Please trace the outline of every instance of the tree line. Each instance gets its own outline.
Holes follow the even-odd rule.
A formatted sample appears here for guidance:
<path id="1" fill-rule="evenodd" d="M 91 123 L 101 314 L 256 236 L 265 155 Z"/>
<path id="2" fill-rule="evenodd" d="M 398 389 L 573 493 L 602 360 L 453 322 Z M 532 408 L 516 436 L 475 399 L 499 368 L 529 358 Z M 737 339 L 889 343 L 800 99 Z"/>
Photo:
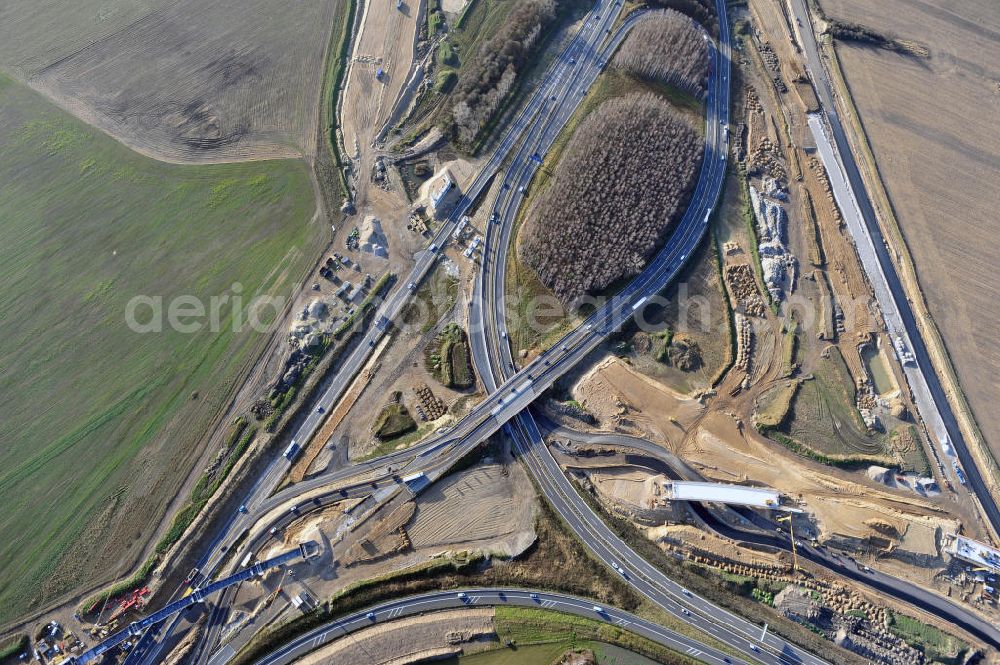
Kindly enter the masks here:
<path id="1" fill-rule="evenodd" d="M 459 147 L 471 147 L 513 89 L 518 75 L 526 68 L 528 59 L 538 45 L 543 31 L 550 26 L 556 14 L 556 0 L 520 0 L 497 33 L 480 48 L 473 60 L 463 68 L 453 95 L 453 106 L 445 121 L 445 129 Z"/>

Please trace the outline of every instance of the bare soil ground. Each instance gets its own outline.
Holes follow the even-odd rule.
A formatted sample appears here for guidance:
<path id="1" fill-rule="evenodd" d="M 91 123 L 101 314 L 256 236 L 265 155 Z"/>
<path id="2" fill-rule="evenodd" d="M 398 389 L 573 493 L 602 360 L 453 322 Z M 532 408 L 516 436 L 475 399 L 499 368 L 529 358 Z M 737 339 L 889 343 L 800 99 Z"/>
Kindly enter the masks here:
<path id="1" fill-rule="evenodd" d="M 324 55 L 336 12 L 344 5 L 340 0 L 304 0 L 287 12 L 286 4 L 275 0 L 206 3 L 190 0 L 163 5 L 152 2 L 56 2 L 44 4 L 21 0 L 5 5 L 6 38 L 0 48 L 0 66 L 15 74 L 77 116 L 103 130 L 140 153 L 169 162 L 213 162 L 309 155 L 314 149 Z"/>
<path id="2" fill-rule="evenodd" d="M 652 474 L 649 470 L 630 466 L 612 466 L 589 472 L 588 477 L 595 486 L 599 492 L 619 502 L 646 509 L 654 507 L 654 502 L 657 495 L 653 485 L 657 482 L 665 480 L 665 476 Z"/>
<path id="3" fill-rule="evenodd" d="M 993 334 L 1000 321 L 1000 284 L 994 274 L 998 256 L 994 241 L 1000 227 L 995 211 L 1000 204 L 996 175 L 1000 166 L 1000 134 L 996 133 L 995 111 L 1000 87 L 1000 16 L 991 0 L 974 0 L 957 6 L 940 1 L 868 3 L 851 0 L 823 0 L 822 5 L 829 16 L 857 21 L 900 37 L 926 43 L 932 55 L 920 61 L 884 51 L 837 43 L 837 53 L 894 211 L 917 268 L 917 278 L 935 322 L 941 332 L 962 387 L 994 455 L 1000 454 L 1000 423 L 986 417 L 1000 388 L 1000 350 Z"/>
<path id="4" fill-rule="evenodd" d="M 585 409 L 595 415 L 605 428 L 666 442 L 668 448 L 679 455 L 686 436 L 686 429 L 699 418 L 704 408 L 697 400 L 680 394 L 653 379 L 646 377 L 617 358 L 609 357 L 595 366 L 573 388 L 572 395 Z"/>
<path id="5" fill-rule="evenodd" d="M 419 497 L 417 513 L 406 527 L 414 548 L 423 549 L 450 546 L 460 542 L 477 542 L 491 539 L 509 541 L 492 546 L 494 551 L 505 551 L 509 556 L 521 550 L 534 538 L 532 526 L 535 518 L 535 503 L 523 499 L 531 495 L 531 485 L 518 465 L 489 464 L 441 481 L 433 486 Z"/>
<path id="6" fill-rule="evenodd" d="M 694 437 L 694 442 L 686 451 L 685 459 L 695 465 L 703 474 L 724 482 L 743 482 L 750 479 L 764 483 L 802 501 L 804 508 L 814 514 L 819 534 L 865 537 L 870 531 L 865 521 L 876 518 L 886 520 L 899 527 L 897 531 L 904 534 L 908 523 L 924 524 L 927 519 L 943 529 L 954 529 L 958 525 L 943 509 L 924 499 L 886 492 L 843 474 L 806 464 L 793 455 L 775 455 L 774 446 L 751 430 L 741 430 L 732 419 L 722 414 L 713 414 L 705 419 Z"/>
<path id="7" fill-rule="evenodd" d="M 265 622 L 279 618 L 300 588 L 319 600 L 334 596 L 352 584 L 422 565 L 434 557 L 462 557 L 474 550 L 514 557 L 520 555 L 534 542 L 538 505 L 533 489 L 524 469 L 505 455 L 503 463 L 489 462 L 445 477 L 412 502 L 407 495 L 399 495 L 366 517 L 362 511 L 367 510 L 363 502 L 341 502 L 305 517 L 289 526 L 278 540 L 271 541 L 257 556 L 262 559 L 287 550 L 291 543 L 309 539 L 323 544 L 324 550 L 319 559 L 294 565 L 286 577 L 270 576 L 262 584 L 247 584 L 240 589 L 233 618 L 234 635 L 242 627 L 238 624 L 254 612 L 269 592 L 281 586 L 282 594 L 263 617 Z M 278 507 L 275 512 L 287 511 L 287 507 Z"/>
<path id="8" fill-rule="evenodd" d="M 396 9 L 396 2 L 365 2 L 359 35 L 355 37 L 353 56 L 346 79 L 341 110 L 340 124 L 346 156 L 354 161 L 354 170 L 360 180 L 367 180 L 374 162 L 374 154 L 371 148 L 372 142 L 389 116 L 403 86 L 408 78 L 414 53 L 419 3 L 404 3 L 402 10 Z M 355 205 L 362 210 L 367 202 L 367 188 L 360 187 Z M 380 68 L 384 72 L 379 80 L 374 76 Z"/>

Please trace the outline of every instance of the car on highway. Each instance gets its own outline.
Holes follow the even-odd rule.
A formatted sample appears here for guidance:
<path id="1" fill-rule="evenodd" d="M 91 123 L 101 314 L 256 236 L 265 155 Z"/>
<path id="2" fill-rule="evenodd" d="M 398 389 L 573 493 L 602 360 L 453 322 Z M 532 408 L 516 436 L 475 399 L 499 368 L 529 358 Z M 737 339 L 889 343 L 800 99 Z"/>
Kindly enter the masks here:
<path id="1" fill-rule="evenodd" d="M 375 613 L 373 612 L 369 612 L 366 614 L 366 618 L 370 621 L 375 621 L 376 617 Z"/>
<path id="2" fill-rule="evenodd" d="M 458 592 L 457 597 L 459 599 L 465 601 L 468 597 L 466 593 L 464 592 Z"/>
<path id="3" fill-rule="evenodd" d="M 413 282 L 409 282 L 408 287 L 408 289 L 412 292 L 416 290 L 416 284 Z"/>
<path id="4" fill-rule="evenodd" d="M 594 605 L 592 609 L 595 613 L 600 614 L 604 614 L 605 612 L 604 608 L 600 606 Z"/>
<path id="5" fill-rule="evenodd" d="M 321 414 L 325 411 L 324 407 L 320 406 L 318 406 L 316 410 L 316 412 Z"/>
<path id="6" fill-rule="evenodd" d="M 539 595 L 536 593 L 531 593 L 530 596 L 531 600 L 538 602 L 539 600 Z"/>

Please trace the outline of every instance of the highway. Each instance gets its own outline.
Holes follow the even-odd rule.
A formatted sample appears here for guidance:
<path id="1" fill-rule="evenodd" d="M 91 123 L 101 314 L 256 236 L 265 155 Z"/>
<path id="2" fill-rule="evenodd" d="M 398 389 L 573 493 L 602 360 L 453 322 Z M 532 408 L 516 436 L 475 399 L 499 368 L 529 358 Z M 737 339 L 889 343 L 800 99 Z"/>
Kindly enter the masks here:
<path id="1" fill-rule="evenodd" d="M 495 390 L 498 381 L 503 381 L 515 371 L 505 323 L 506 252 L 512 245 L 513 221 L 539 162 L 528 158 L 519 163 L 516 158 L 508 180 L 513 186 L 501 195 L 495 207 L 496 224 L 489 224 L 484 251 L 484 267 L 476 283 L 476 297 L 472 299 L 470 330 L 473 360 L 488 390 Z M 534 476 L 559 513 L 606 564 L 616 563 L 623 568 L 626 560 L 636 571 L 645 568 L 640 558 L 619 541 L 576 493 L 547 449 L 529 409 L 519 415 L 508 429 Z M 971 612 L 915 585 L 872 571 L 866 572 L 854 562 L 806 545 L 802 549 L 803 557 L 851 579 L 926 610 L 967 630 L 970 634 L 998 645 L 998 629 Z M 680 226 L 668 243 L 667 248 L 653 262 L 651 269 L 677 262 L 674 272 L 652 288 L 646 287 L 639 292 L 649 295 L 660 290 L 679 270 L 684 260 L 676 257 L 690 256 L 707 228 L 708 216 L 701 216 L 702 211 L 710 211 L 716 197 L 707 194 L 699 199 L 697 191 Z M 721 189 L 725 161 L 714 159 L 713 148 L 725 153 L 724 137 L 717 137 L 713 146 L 713 134 L 727 121 L 728 85 L 711 88 L 719 105 L 713 104 L 712 92 L 708 100 L 705 163 L 699 184 L 707 183 L 716 193 Z M 775 536 L 770 524 L 769 534 L 754 534 L 739 532 L 714 518 L 702 507 L 699 516 L 724 531 L 726 536 L 790 550 L 791 543 L 787 535 Z M 669 593 L 672 590 L 676 599 L 677 587 L 656 571 L 645 570 L 648 579 L 659 582 L 659 588 L 639 589 L 665 609 L 677 613 Z M 716 83 L 726 80 L 728 71 L 728 32 L 719 34 L 726 62 L 714 70 Z M 525 151 L 528 155 L 544 155 L 555 136 L 544 136 Z M 772 647 L 786 654 L 793 648 L 779 640 Z M 715 162 L 723 161 L 717 183 L 712 176 Z M 712 617 L 718 616 L 717 607 L 701 608 Z M 701 219 L 701 233 L 688 232 Z M 736 627 L 746 637 L 746 627 Z"/>
<path id="2" fill-rule="evenodd" d="M 726 20 L 720 20 L 720 48 L 714 51 L 713 83 L 706 100 L 706 148 L 700 178 L 687 211 L 665 247 L 632 283 L 544 354 L 514 374 L 509 346 L 491 351 L 485 329 L 502 330 L 496 319 L 484 321 L 484 344 L 473 334 L 473 358 L 491 394 L 457 425 L 415 447 L 372 462 L 376 487 L 366 480 L 342 489 L 352 496 L 363 496 L 379 489 L 391 490 L 393 474 L 427 469 L 432 480 L 517 415 L 509 429 L 521 453 L 556 509 L 606 563 L 619 562 L 634 586 L 666 610 L 760 661 L 823 663 L 770 634 L 758 647 L 760 627 L 693 596 L 629 549 L 578 496 L 547 449 L 532 416 L 524 410 L 535 398 L 633 315 L 633 307 L 649 295 L 659 292 L 678 272 L 702 238 L 725 175 L 726 149 L 723 127 L 728 119 L 729 34 Z M 499 256 L 500 238 L 510 222 L 522 187 L 527 187 L 537 165 L 529 156 L 547 150 L 614 48 L 597 48 L 619 11 L 617 3 L 601 16 L 599 3 L 509 127 L 493 153 L 452 214 L 435 234 L 430 247 L 416 256 L 416 266 L 377 311 L 375 321 L 395 319 L 411 294 L 410 283 L 419 284 L 433 265 L 458 220 L 485 189 L 515 148 L 520 145 L 506 176 L 504 215 L 496 230 L 489 229 L 483 272 L 485 277 Z M 200 569 L 209 578 L 253 522 L 291 497 L 358 476 L 358 468 L 330 472 L 272 496 L 289 463 L 279 456 L 259 479 L 245 502 L 247 514 L 237 513 L 209 549 Z M 322 390 L 317 406 L 329 413 L 390 326 L 375 325 L 366 331 Z M 494 304 L 476 313 L 476 303 L 502 302 L 502 278 L 490 290 L 478 285 L 482 299 L 473 298 L 473 320 L 489 311 L 495 316 L 503 310 Z M 314 408 L 293 438 L 304 443 L 318 430 L 324 415 Z M 223 599 L 213 613 L 204 658 L 210 652 L 229 603 Z M 159 651 L 154 645 L 144 662 L 155 662 Z M 612 46 L 626 34 L 622 28 L 608 40 Z M 332 491 L 318 501 L 337 500 Z M 721 0 L 716 4 L 724 18 L 726 8 Z"/>
<path id="3" fill-rule="evenodd" d="M 427 249 L 417 254 L 414 267 L 377 309 L 373 321 L 395 321 L 415 289 L 431 270 L 459 220 L 487 189 L 513 148 L 520 142 L 525 131 L 533 126 L 536 115 L 550 106 L 552 97 L 563 97 L 576 77 L 577 69 L 573 63 L 578 59 L 591 59 L 597 43 L 613 23 L 619 9 L 608 11 L 602 19 L 597 19 L 602 4 L 597 4 L 580 31 L 576 34 L 544 76 L 522 110 L 516 114 L 490 157 L 477 174 L 452 212 L 433 236 Z M 333 377 L 327 381 L 318 398 L 291 440 L 303 445 L 310 440 L 345 391 L 364 366 L 373 350 L 392 326 L 372 325 L 362 336 L 342 362 Z M 243 503 L 252 513 L 275 489 L 291 464 L 279 455 L 256 482 Z M 208 575 L 213 571 L 225 553 L 221 548 L 231 533 L 239 533 L 252 523 L 249 516 L 237 514 L 233 516 L 209 551 L 200 568 Z M 442 442 L 440 437 L 428 444 L 426 448 Z M 626 30 L 618 30 L 621 39 Z M 573 100 L 573 109 L 580 100 Z"/>
<path id="4" fill-rule="evenodd" d="M 968 483 L 994 533 L 1000 535 L 1000 509 L 985 482 L 965 439 L 933 365 L 905 292 L 885 244 L 875 212 L 834 103 L 832 89 L 819 54 L 805 0 L 791 0 L 790 4 L 797 23 L 797 30 L 806 58 L 806 65 L 821 102 L 823 116 L 830 130 L 833 146 L 864 224 L 865 239 L 854 232 L 855 242 L 862 257 L 869 248 L 877 262 L 877 266 L 866 266 L 866 271 L 879 297 L 879 304 L 890 327 L 897 319 L 916 361 L 916 372 L 906 372 L 925 425 L 936 434 L 944 449 L 949 444 L 953 447 L 967 478 Z M 842 210 L 847 219 L 851 210 Z M 954 458 L 946 450 L 946 459 Z"/>
<path id="5" fill-rule="evenodd" d="M 620 10 L 618 0 L 601 18 L 599 3 L 544 77 L 522 111 L 517 114 L 492 154 L 445 223 L 436 232 L 427 250 L 418 254 L 416 265 L 402 284 L 378 309 L 373 320 L 395 321 L 414 290 L 430 270 L 461 217 L 485 190 L 514 146 L 522 141 L 522 134 L 533 126 L 533 120 L 540 110 L 550 106 L 553 99 L 565 99 L 570 90 L 576 91 L 579 70 L 575 65 L 577 60 L 593 63 L 596 45 L 609 30 Z M 445 436 L 437 436 L 419 446 L 377 460 L 386 470 L 395 463 L 418 462 L 422 469 L 432 462 L 434 470 L 427 475 L 434 480 L 480 442 L 497 430 L 503 422 L 497 418 L 508 418 L 534 398 L 534 392 L 528 391 L 516 401 L 507 401 L 496 414 L 497 404 L 480 405 L 470 416 L 479 415 L 480 423 L 469 416 Z M 210 548 L 199 569 L 209 577 L 225 558 L 230 549 L 259 518 L 290 497 L 357 473 L 356 468 L 321 476 L 297 485 L 276 496 L 271 496 L 290 464 L 282 457 L 278 457 L 258 480 L 244 502 L 247 512 L 234 514 Z M 291 440 L 303 444 L 310 440 L 334 405 L 363 367 L 371 352 L 391 326 L 373 325 L 351 351 Z M 198 645 L 201 650 L 196 662 L 203 662 L 209 652 L 224 618 L 228 597 L 224 596 L 213 611 L 209 623 L 209 636 Z M 616 32 L 619 43 L 638 18 L 639 14 Z M 145 662 L 153 662 L 158 651 L 154 648 Z M 575 108 L 580 99 L 574 98 L 569 106 Z M 600 67 L 594 67 L 590 81 L 597 73 Z M 571 112 L 561 115 L 567 120 Z"/>
<path id="6" fill-rule="evenodd" d="M 975 613 L 935 593 L 915 584 L 872 569 L 867 570 L 848 556 L 835 553 L 826 548 L 802 542 L 797 545 L 798 556 L 843 577 L 851 579 L 957 626 L 984 642 L 1000 648 L 1000 629 Z M 546 433 L 578 443 L 616 447 L 640 451 L 644 455 L 643 463 L 674 479 L 705 480 L 678 458 L 658 444 L 636 437 L 611 433 L 584 433 L 539 419 Z M 729 539 L 788 551 L 792 550 L 790 535 L 785 531 L 778 532 L 779 525 L 753 510 L 742 508 L 731 508 L 735 514 L 754 525 L 757 529 L 742 529 L 722 520 L 708 507 L 694 503 L 690 506 L 700 520 L 719 535 Z"/>
<path id="7" fill-rule="evenodd" d="M 546 447 L 529 410 L 519 414 L 507 430 L 549 502 L 572 529 L 602 562 L 614 569 L 620 568 L 630 585 L 674 617 L 688 623 L 753 659 L 765 662 L 825 662 L 775 636 L 763 634 L 762 628 L 690 593 L 630 549 L 578 495 Z M 686 211 L 664 248 L 638 277 L 607 305 L 590 316 L 582 326 L 552 346 L 532 365 L 557 366 L 580 360 L 573 348 L 593 348 L 634 314 L 634 307 L 663 288 L 675 277 L 706 233 L 711 213 L 722 187 L 726 168 L 726 135 L 723 128 L 728 121 L 729 85 L 729 38 L 724 3 L 720 2 L 720 47 L 713 50 L 712 82 L 706 100 L 706 144 L 699 181 Z M 484 254 L 484 265 L 476 285 L 470 324 L 474 363 L 488 391 L 505 391 L 511 376 L 523 376 L 525 369 L 516 374 L 505 329 L 504 266 L 518 208 L 539 162 L 529 156 L 545 154 L 564 123 L 559 122 L 535 141 L 526 141 L 522 150 L 527 158 L 515 159 L 506 181 L 511 185 L 495 206 L 496 221 L 488 228 Z"/>
<path id="8" fill-rule="evenodd" d="M 467 588 L 423 594 L 385 602 L 330 622 L 314 629 L 257 661 L 256 665 L 286 665 L 314 650 L 337 639 L 385 620 L 392 620 L 441 610 L 467 607 L 500 606 L 528 607 L 556 611 L 605 622 L 645 637 L 661 645 L 693 658 L 715 665 L 741 662 L 714 648 L 625 611 L 602 605 L 596 605 L 593 601 L 569 595 L 515 588 Z"/>
<path id="9" fill-rule="evenodd" d="M 658 291 L 678 272 L 706 231 L 708 219 L 725 175 L 725 135 L 721 128 L 728 114 L 728 27 L 723 20 L 724 56 L 715 51 L 716 71 L 721 71 L 707 100 L 709 111 L 706 123 L 706 150 L 701 177 L 690 205 L 667 247 L 624 292 L 589 317 L 583 326 L 567 335 L 557 346 L 556 359 L 540 358 L 499 386 L 493 381 L 486 382 L 496 391 L 448 434 L 456 438 L 424 444 L 416 459 L 447 449 L 462 454 L 497 430 L 507 420 L 524 409 L 542 390 L 596 347 L 604 338 L 633 315 L 633 304 Z M 761 628 L 690 594 L 632 552 L 585 506 L 580 516 L 580 500 L 542 444 L 550 466 L 543 463 L 532 470 L 551 487 L 546 494 L 565 519 L 606 562 L 619 559 L 632 584 L 680 620 L 687 621 L 760 661 L 823 663 L 770 634 L 758 647 Z M 576 106 L 576 101 L 549 116 L 553 119 L 541 133 L 538 144 L 532 144 L 530 135 L 522 144 L 522 153 L 549 145 Z M 581 76 L 571 77 L 565 93 L 571 93 L 574 86 L 585 92 L 608 56 L 608 52 L 596 57 L 591 56 L 580 63 Z M 515 178 L 505 177 L 506 190 L 519 192 L 530 181 L 531 171 L 522 167 L 533 160 L 514 158 Z M 557 103 L 561 96 L 553 95 L 550 100 Z M 565 56 L 576 62 L 578 55 Z M 614 20 L 609 12 L 604 21 Z M 490 417 L 482 418 L 488 408 Z"/>

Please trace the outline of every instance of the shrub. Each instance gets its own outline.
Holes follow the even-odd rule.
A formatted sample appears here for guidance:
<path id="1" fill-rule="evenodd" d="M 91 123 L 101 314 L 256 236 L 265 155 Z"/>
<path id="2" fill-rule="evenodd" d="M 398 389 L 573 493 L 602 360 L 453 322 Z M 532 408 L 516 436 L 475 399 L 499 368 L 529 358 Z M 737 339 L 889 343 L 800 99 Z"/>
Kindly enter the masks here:
<path id="1" fill-rule="evenodd" d="M 456 66 L 458 63 L 458 59 L 449 42 L 443 41 L 439 46 L 436 55 L 436 59 L 439 65 L 446 66 Z"/>
<path id="2" fill-rule="evenodd" d="M 433 375 L 446 387 L 462 389 L 472 387 L 475 383 L 475 377 L 471 365 L 470 352 L 467 335 L 463 329 L 455 323 L 449 323 L 428 345 L 424 351 L 426 368 Z"/>
<path id="3" fill-rule="evenodd" d="M 445 70 L 437 73 L 435 81 L 435 91 L 442 94 L 448 93 L 454 86 L 458 78 L 456 73 L 452 70 Z"/>
<path id="4" fill-rule="evenodd" d="M 401 393 L 397 392 L 391 396 L 390 403 L 383 408 L 372 428 L 373 434 L 381 441 L 390 440 L 416 430 L 416 423 L 411 416 L 408 410 L 401 402 Z"/>
<path id="5" fill-rule="evenodd" d="M 644 21 L 634 28 L 616 55 L 613 65 L 631 74 L 670 85 L 701 98 L 705 94 L 708 71 L 708 49 L 702 33 L 691 19 L 673 10 L 656 12 L 655 18 Z"/>
<path id="6" fill-rule="evenodd" d="M 30 642 L 27 634 L 16 634 L 0 642 L 0 661 L 5 661 L 9 659 L 12 661 L 22 653 L 28 651 L 30 647 Z"/>
<path id="7" fill-rule="evenodd" d="M 647 93 L 628 95 L 603 103 L 580 124 L 556 169 L 553 181 L 528 212 L 524 237 L 518 248 L 522 260 L 567 306 L 589 291 L 604 289 L 617 280 L 639 273 L 678 217 L 694 186 L 701 159 L 702 145 L 694 130 L 658 96 Z"/>
<path id="8" fill-rule="evenodd" d="M 440 11 L 435 10 L 428 13 L 428 28 L 429 36 L 433 37 L 443 29 L 444 18 Z"/>

